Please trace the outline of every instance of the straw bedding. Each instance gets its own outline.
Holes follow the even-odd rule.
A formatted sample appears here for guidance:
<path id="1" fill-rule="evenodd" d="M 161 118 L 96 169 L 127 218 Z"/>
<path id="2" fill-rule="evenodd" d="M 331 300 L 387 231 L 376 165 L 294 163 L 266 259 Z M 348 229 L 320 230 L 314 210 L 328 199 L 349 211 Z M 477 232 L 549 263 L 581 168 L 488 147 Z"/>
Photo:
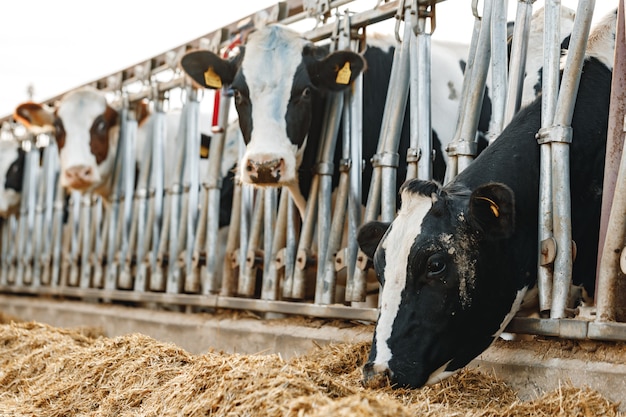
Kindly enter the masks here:
<path id="1" fill-rule="evenodd" d="M 617 406 L 593 391 L 565 386 L 530 402 L 520 402 L 511 388 L 493 376 L 473 370 L 464 371 L 436 385 L 419 390 L 393 390 L 388 387 L 375 389 L 361 386 L 361 367 L 370 348 L 367 344 L 341 344 L 317 347 L 308 354 L 287 361 L 276 355 L 242 355 L 211 351 L 201 355 L 193 355 L 172 344 L 163 343 L 141 334 L 133 334 L 107 339 L 91 329 L 61 329 L 38 323 L 13 323 L 0 325 L 0 416 L 316 416 L 428 416 L 618 416 Z"/>

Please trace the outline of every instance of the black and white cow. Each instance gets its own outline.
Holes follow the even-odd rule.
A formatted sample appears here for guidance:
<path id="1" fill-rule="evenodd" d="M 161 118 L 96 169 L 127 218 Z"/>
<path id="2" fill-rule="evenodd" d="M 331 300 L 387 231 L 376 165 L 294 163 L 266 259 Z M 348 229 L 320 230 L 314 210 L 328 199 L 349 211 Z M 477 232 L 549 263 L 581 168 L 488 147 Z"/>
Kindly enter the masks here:
<path id="1" fill-rule="evenodd" d="M 0 217 L 5 217 L 18 211 L 21 198 L 22 183 L 24 171 L 25 152 L 21 147 L 18 141 L 11 139 L 4 139 L 0 141 Z"/>
<path id="2" fill-rule="evenodd" d="M 360 247 L 373 259 L 378 277 L 383 286 L 380 311 L 368 363 L 364 367 L 364 380 L 376 381 L 383 374 L 396 386 L 418 387 L 439 381 L 462 368 L 488 347 L 501 332 L 518 309 L 526 290 L 536 284 L 538 230 L 539 148 L 535 135 L 540 128 L 541 102 L 537 100 L 519 112 L 499 137 L 467 168 L 446 186 L 426 181 L 410 181 L 401 187 L 402 204 L 392 224 L 371 223 L 362 227 L 359 234 Z M 595 276 L 605 151 L 615 32 L 616 12 L 597 25 L 590 36 L 573 118 L 573 138 L 571 149 L 572 234 L 578 248 L 572 276 L 574 283 L 583 283 L 591 294 L 594 288 L 590 278 Z"/>
<path id="3" fill-rule="evenodd" d="M 324 106 L 323 99 L 327 92 L 337 92 L 349 87 L 353 79 L 366 68 L 363 74 L 363 156 L 366 161 L 374 155 L 379 135 L 393 57 L 395 41 L 391 37 L 375 36 L 368 37 L 368 46 L 363 55 L 348 51 L 338 51 L 328 55 L 327 48 L 316 46 L 291 29 L 280 25 L 271 25 L 250 34 L 245 45 L 237 56 L 227 61 L 208 51 L 192 51 L 182 58 L 181 66 L 200 87 L 215 88 L 229 84 L 234 91 L 239 120 L 247 150 L 239 164 L 237 175 L 242 182 L 259 186 L 283 186 L 288 187 L 302 212 L 311 180 L 311 172 L 317 152 Z M 435 177 L 442 180 L 446 169 L 437 137 L 452 138 L 454 131 L 454 120 L 457 115 L 463 80 L 463 72 L 468 50 L 468 45 L 447 42 L 433 42 L 433 63 L 432 100 L 435 149 L 439 149 L 437 157 L 441 163 L 435 165 Z M 408 111 L 404 119 L 400 149 L 408 149 Z M 406 156 L 401 154 L 397 177 L 406 178 Z M 372 165 L 366 164 L 363 174 L 363 183 L 368 185 L 372 172 Z M 342 73 L 350 74 L 344 79 Z"/>
<path id="4" fill-rule="evenodd" d="M 101 196 L 106 200 L 110 196 L 112 179 L 120 126 L 119 111 L 110 105 L 104 92 L 90 87 L 84 87 L 65 94 L 53 110 L 36 103 L 29 102 L 21 104 L 14 110 L 14 118 L 29 128 L 35 128 L 50 124 L 54 126 L 60 159 L 60 181 L 63 188 L 84 192 L 93 192 Z M 177 136 L 181 113 L 178 109 L 166 113 L 165 161 L 164 172 L 165 186 L 169 187 L 173 181 L 177 150 L 182 140 Z M 145 103 L 139 103 L 136 110 L 138 123 L 135 158 L 138 168 L 143 162 L 146 148 L 150 143 L 152 117 Z M 239 137 L 234 129 L 230 129 L 225 146 L 225 162 L 222 167 L 222 178 L 232 179 L 232 172 L 238 153 L 238 145 Z M 231 180 L 223 182 L 220 225 L 224 226 L 228 224 L 230 216 L 230 208 L 234 184 Z M 210 132 L 211 117 L 199 117 L 199 132 Z M 199 159 L 200 178 L 205 178 L 208 168 L 208 159 Z M 210 147 L 210 136 L 202 133 L 202 141 Z"/>

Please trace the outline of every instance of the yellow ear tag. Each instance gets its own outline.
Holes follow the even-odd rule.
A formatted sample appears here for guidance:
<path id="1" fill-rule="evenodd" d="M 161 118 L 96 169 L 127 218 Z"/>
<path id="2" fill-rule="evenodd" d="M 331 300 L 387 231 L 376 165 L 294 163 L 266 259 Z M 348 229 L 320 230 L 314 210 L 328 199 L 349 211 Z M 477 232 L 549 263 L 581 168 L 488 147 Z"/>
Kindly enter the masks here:
<path id="1" fill-rule="evenodd" d="M 497 206 L 491 203 L 490 208 L 492 212 L 496 218 L 499 217 L 499 211 Z"/>
<path id="2" fill-rule="evenodd" d="M 487 201 L 490 203 L 490 209 L 496 218 L 499 217 L 499 208 L 497 204 L 492 200 L 486 197 L 478 197 L 479 199 Z"/>
<path id="3" fill-rule="evenodd" d="M 346 61 L 343 67 L 338 71 L 336 79 L 336 83 L 345 85 L 349 83 L 350 81 L 351 75 L 350 62 Z"/>
<path id="4" fill-rule="evenodd" d="M 205 73 L 204 71 L 204 77 L 206 86 L 212 88 L 218 89 L 222 87 L 222 81 L 219 75 L 214 71 L 213 67 L 209 67 Z"/>
<path id="5" fill-rule="evenodd" d="M 204 159 L 208 158 L 209 154 L 209 148 L 201 145 L 200 148 L 200 156 L 203 160 Z"/>

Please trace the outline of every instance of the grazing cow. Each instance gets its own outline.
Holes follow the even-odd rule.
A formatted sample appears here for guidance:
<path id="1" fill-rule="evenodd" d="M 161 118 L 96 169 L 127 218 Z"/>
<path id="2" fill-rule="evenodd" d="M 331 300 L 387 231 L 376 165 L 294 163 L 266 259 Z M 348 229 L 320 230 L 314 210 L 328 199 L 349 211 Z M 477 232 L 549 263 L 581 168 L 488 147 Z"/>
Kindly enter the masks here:
<path id="1" fill-rule="evenodd" d="M 25 152 L 17 141 L 12 139 L 0 139 L 0 217 L 6 217 L 11 214 L 16 213 L 19 208 L 25 159 Z"/>
<path id="2" fill-rule="evenodd" d="M 14 112 L 14 118 L 30 128 L 34 126 L 53 125 L 59 152 L 61 168 L 60 180 L 63 187 L 82 192 L 93 192 L 107 199 L 110 195 L 120 125 L 119 114 L 107 101 L 104 92 L 89 87 L 85 87 L 70 92 L 63 96 L 53 112 L 36 103 L 31 102 L 20 104 Z M 177 138 L 180 111 L 171 111 L 166 114 L 165 164 L 164 169 L 165 186 L 169 187 L 174 179 L 173 173 L 176 163 L 176 148 L 182 139 Z M 139 103 L 137 110 L 138 127 L 136 149 L 136 162 L 140 167 L 145 148 L 150 142 L 151 118 L 144 103 Z M 232 177 L 229 171 L 234 165 L 234 161 L 237 156 L 237 135 L 230 135 L 225 146 L 227 158 L 222 170 L 223 178 Z M 228 225 L 233 186 L 232 181 L 224 181 L 220 226 Z M 210 117 L 200 117 L 199 128 L 201 132 L 210 132 Z M 201 159 L 200 168 L 200 178 L 204 178 L 208 169 L 208 159 Z M 210 136 L 202 134 L 202 143 L 207 147 L 210 143 Z"/>
<path id="3" fill-rule="evenodd" d="M 467 168 L 446 186 L 426 181 L 410 181 L 401 187 L 402 205 L 391 225 L 378 222 L 363 226 L 358 237 L 361 248 L 373 259 L 376 272 L 383 286 L 381 307 L 368 363 L 364 367 L 364 380 L 374 382 L 384 375 L 396 386 L 418 387 L 436 382 L 459 370 L 487 348 L 498 336 L 518 309 L 526 290 L 535 285 L 538 259 L 539 147 L 535 135 L 540 127 L 541 101 L 537 100 L 519 112 L 496 140 Z M 574 283 L 584 283 L 588 292 L 593 292 L 593 284 L 587 280 L 595 274 L 614 44 L 616 12 L 599 23 L 590 36 L 573 117 L 573 139 L 570 147 L 571 157 L 572 234 L 578 248 L 572 278 Z"/>
<path id="4" fill-rule="evenodd" d="M 368 66 L 363 76 L 364 104 L 363 131 L 363 158 L 368 161 L 376 151 L 393 57 L 395 41 L 390 37 L 373 36 L 368 38 L 368 47 L 363 55 L 348 51 L 339 51 L 329 54 L 327 48 L 316 46 L 296 32 L 281 25 L 270 25 L 249 35 L 247 42 L 238 55 L 228 61 L 209 51 L 192 51 L 183 57 L 181 64 L 186 73 L 199 85 L 209 88 L 219 88 L 224 84 L 232 86 L 240 125 L 247 147 L 238 169 L 238 176 L 242 182 L 259 186 L 286 186 L 290 191 L 302 212 L 311 181 L 311 173 L 318 147 L 323 110 L 323 97 L 329 92 L 337 92 L 349 87 L 354 78 Z M 467 45 L 433 41 L 433 63 L 432 100 L 435 149 L 439 149 L 437 157 L 442 158 L 438 137 L 452 138 L 455 124 L 450 122 L 458 110 L 463 80 L 463 72 L 468 50 Z M 400 149 L 409 148 L 408 111 L 404 119 Z M 406 178 L 406 161 L 401 154 L 398 178 Z M 435 163 L 435 177 L 443 180 L 445 165 Z M 373 170 L 369 165 L 364 167 L 363 182 L 368 185 Z"/>

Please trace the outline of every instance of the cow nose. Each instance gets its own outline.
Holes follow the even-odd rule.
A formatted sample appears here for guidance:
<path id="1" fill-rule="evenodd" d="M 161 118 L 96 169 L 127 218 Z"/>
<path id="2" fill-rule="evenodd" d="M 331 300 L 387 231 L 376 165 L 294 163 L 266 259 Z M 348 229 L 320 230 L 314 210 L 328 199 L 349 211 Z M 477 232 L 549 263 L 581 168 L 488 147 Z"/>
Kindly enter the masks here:
<path id="1" fill-rule="evenodd" d="M 386 366 L 369 362 L 364 365 L 363 370 L 363 384 L 370 388 L 381 388 L 389 385 L 392 374 L 391 370 Z"/>
<path id="2" fill-rule="evenodd" d="M 84 185 L 93 183 L 95 180 L 93 167 L 88 166 L 84 165 L 78 165 L 69 168 L 65 170 L 65 176 L 69 184 Z"/>
<path id="3" fill-rule="evenodd" d="M 283 158 L 279 158 L 268 160 L 256 160 L 249 158 L 246 165 L 246 170 L 251 182 L 258 184 L 270 184 L 279 182 L 285 167 L 285 162 Z"/>

